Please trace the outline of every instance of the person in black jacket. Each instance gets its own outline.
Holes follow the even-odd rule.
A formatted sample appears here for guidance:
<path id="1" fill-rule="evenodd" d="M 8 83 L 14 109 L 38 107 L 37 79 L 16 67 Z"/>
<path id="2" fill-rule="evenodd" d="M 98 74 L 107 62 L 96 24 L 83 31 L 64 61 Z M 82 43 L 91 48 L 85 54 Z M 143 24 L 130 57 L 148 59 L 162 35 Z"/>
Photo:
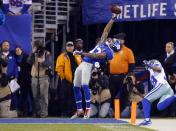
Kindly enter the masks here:
<path id="1" fill-rule="evenodd" d="M 174 44 L 173 42 L 167 42 L 165 46 L 165 51 L 166 53 L 163 60 L 163 66 L 165 70 L 168 81 L 172 88 L 175 94 L 176 92 L 176 53 L 175 49 Z M 169 109 L 165 110 L 162 114 L 163 115 L 164 113 L 164 115 L 169 113 L 170 116 L 176 116 L 176 102 L 174 102 Z"/>
<path id="2" fill-rule="evenodd" d="M 176 83 L 176 65 L 175 67 L 176 63 L 175 65 L 176 61 L 176 53 L 174 47 L 174 43 L 170 41 L 171 42 L 167 42 L 165 45 L 165 54 L 160 57 L 160 61 L 162 64 L 166 74 L 167 79 L 172 88 L 175 94 L 176 91 L 175 89 Z M 174 102 L 170 107 L 164 110 L 161 114 L 163 116 L 168 116 L 168 115 L 172 116 L 176 116 L 176 102 Z"/>
<path id="3" fill-rule="evenodd" d="M 165 48 L 166 53 L 163 59 L 164 59 L 163 62 L 163 64 L 165 68 L 166 74 L 168 75 L 168 79 L 171 79 L 169 77 L 173 76 L 174 70 L 174 68 L 173 67 L 176 62 L 176 54 L 174 48 L 174 43 L 172 42 L 167 42 Z"/>
<path id="4" fill-rule="evenodd" d="M 18 66 L 20 69 L 19 75 L 18 82 L 20 86 L 20 103 L 19 107 L 21 115 L 20 113 L 20 115 L 25 116 L 32 115 L 32 98 L 31 81 L 31 77 L 30 73 L 31 69 L 31 65 L 29 64 L 27 60 L 28 60 L 28 55 L 24 53 L 23 54 L 23 58 L 21 62 L 22 63 L 18 63 Z"/>

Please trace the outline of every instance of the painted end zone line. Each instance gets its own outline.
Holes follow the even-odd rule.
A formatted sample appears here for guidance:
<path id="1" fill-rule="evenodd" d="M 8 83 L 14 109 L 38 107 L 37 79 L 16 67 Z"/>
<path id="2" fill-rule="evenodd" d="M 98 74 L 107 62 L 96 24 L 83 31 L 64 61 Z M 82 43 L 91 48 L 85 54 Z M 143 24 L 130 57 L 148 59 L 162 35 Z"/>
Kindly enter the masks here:
<path id="1" fill-rule="evenodd" d="M 20 123 L 27 124 L 39 124 L 43 123 L 54 124 L 64 124 L 62 123 L 71 124 L 99 124 L 103 123 L 110 124 L 128 124 L 128 122 L 122 120 L 118 120 L 105 118 L 106 119 L 101 118 L 97 118 L 93 119 L 94 118 L 88 119 L 77 119 L 61 118 L 0 118 L 0 124 L 18 124 L 16 123 L 22 124 Z"/>

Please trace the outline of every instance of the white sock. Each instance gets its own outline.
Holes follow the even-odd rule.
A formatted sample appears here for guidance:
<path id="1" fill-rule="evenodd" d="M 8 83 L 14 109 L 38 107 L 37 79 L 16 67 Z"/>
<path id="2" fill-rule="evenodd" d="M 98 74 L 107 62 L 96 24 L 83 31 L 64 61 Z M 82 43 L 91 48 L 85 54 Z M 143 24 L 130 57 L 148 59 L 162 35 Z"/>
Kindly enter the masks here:
<path id="1" fill-rule="evenodd" d="M 146 121 L 150 121 L 150 118 L 145 118 Z"/>
<path id="2" fill-rule="evenodd" d="M 77 111 L 83 111 L 83 109 L 77 109 Z"/>

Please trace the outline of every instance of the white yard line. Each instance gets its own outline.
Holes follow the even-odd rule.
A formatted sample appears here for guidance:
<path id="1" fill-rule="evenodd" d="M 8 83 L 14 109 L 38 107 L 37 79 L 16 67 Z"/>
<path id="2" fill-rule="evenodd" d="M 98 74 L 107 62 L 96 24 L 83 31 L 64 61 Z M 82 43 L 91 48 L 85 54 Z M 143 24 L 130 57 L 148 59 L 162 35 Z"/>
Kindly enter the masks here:
<path id="1" fill-rule="evenodd" d="M 118 130 L 116 128 L 118 127 L 114 126 L 106 126 L 100 125 L 102 126 L 97 126 L 103 128 L 114 131 Z"/>

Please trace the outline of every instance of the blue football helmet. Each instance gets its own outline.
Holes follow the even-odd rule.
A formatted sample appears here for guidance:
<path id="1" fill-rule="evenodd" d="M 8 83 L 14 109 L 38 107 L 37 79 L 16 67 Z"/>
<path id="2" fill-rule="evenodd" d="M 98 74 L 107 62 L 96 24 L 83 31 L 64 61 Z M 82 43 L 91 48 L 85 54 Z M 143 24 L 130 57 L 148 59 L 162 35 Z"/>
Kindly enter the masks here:
<path id="1" fill-rule="evenodd" d="M 111 46 L 110 46 L 113 51 L 116 52 L 120 51 L 121 47 L 121 44 L 119 40 L 115 39 L 114 41 L 113 39 L 113 42 Z"/>

